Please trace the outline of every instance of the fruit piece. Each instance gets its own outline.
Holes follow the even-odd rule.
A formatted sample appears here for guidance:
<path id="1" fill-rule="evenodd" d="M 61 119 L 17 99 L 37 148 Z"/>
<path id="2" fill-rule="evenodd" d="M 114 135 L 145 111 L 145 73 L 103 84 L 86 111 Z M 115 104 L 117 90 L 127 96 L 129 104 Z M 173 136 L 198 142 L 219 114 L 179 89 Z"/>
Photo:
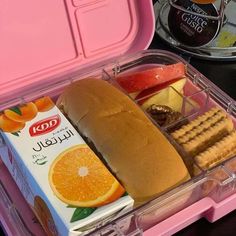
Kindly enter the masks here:
<path id="1" fill-rule="evenodd" d="M 5 110 L 4 113 L 6 116 L 7 117 L 12 120 L 18 122 L 26 122 L 31 120 L 37 115 L 37 111 L 38 111 L 36 106 L 33 102 L 29 102 L 29 103 L 22 105 L 18 107 L 15 107 L 8 109 Z"/>
<path id="2" fill-rule="evenodd" d="M 145 111 L 148 107 L 149 107 L 154 104 L 159 105 L 164 105 L 169 107 L 173 110 L 179 112 L 181 112 L 182 109 L 183 97 L 170 87 L 167 87 L 156 94 L 152 96 L 144 102 L 141 106 Z"/>
<path id="3" fill-rule="evenodd" d="M 53 108 L 55 104 L 53 102 L 50 97 L 47 96 L 45 97 L 40 98 L 35 101 L 34 102 L 39 112 L 44 112 L 49 110 Z"/>
<path id="4" fill-rule="evenodd" d="M 129 96 L 134 99 L 138 96 L 139 92 L 132 92 L 134 93 L 129 93 Z"/>
<path id="5" fill-rule="evenodd" d="M 126 92 L 131 93 L 143 90 L 154 86 L 160 84 L 183 77 L 184 77 L 185 73 L 185 65 L 182 63 L 178 63 L 176 64 L 162 66 L 130 74 L 119 77 L 117 77 L 117 81 L 119 84 Z"/>
<path id="6" fill-rule="evenodd" d="M 174 83 L 171 84 L 171 86 L 161 90 L 154 95 L 149 97 L 150 98 L 145 98 L 140 100 L 141 107 L 146 110 L 149 107 L 153 104 L 160 105 L 164 105 L 169 107 L 173 110 L 177 112 L 181 112 L 183 100 L 183 97 L 181 96 L 183 89 L 184 86 L 186 82 L 186 78 L 182 78 L 184 79 L 179 80 Z"/>
<path id="7" fill-rule="evenodd" d="M 183 100 L 183 98 L 181 95 L 185 84 L 187 79 L 183 77 L 183 79 L 177 81 L 171 84 L 171 86 L 161 90 L 158 92 L 156 92 L 153 96 L 149 96 L 147 95 L 142 98 L 143 99 L 137 100 L 141 107 L 145 110 L 149 107 L 154 104 L 157 105 L 163 105 L 168 106 L 172 109 L 177 112 L 181 112 Z M 140 97 L 151 91 L 143 91 L 143 95 L 139 94 Z"/>
<path id="8" fill-rule="evenodd" d="M 19 131 L 25 127 L 25 123 L 23 122 L 17 122 L 12 120 L 7 117 L 5 117 L 7 116 L 3 114 L 1 115 L 0 116 L 0 129 L 5 132 L 14 133 Z"/>
<path id="9" fill-rule="evenodd" d="M 200 106 L 194 99 L 190 98 L 186 99 L 188 100 L 188 105 L 186 102 L 185 107 L 185 113 L 191 112 L 189 111 L 192 110 L 194 108 L 195 109 L 199 109 L 200 107 Z"/>
<path id="10" fill-rule="evenodd" d="M 106 168 L 103 164 L 87 145 L 76 145 L 64 151 L 55 159 L 50 168 L 49 175 L 49 183 L 55 195 L 61 200 L 67 204 L 80 207 L 98 207 L 109 203 L 121 197 L 125 190 Z"/>
<path id="11" fill-rule="evenodd" d="M 140 98 L 144 98 L 161 90 L 169 86 L 173 87 L 174 89 L 180 93 L 182 93 L 182 92 L 187 80 L 187 78 L 181 78 L 183 79 L 178 79 L 173 81 L 169 81 L 166 83 L 161 84 L 148 89 L 146 89 L 139 93 L 135 99 L 137 100 L 141 99 L 140 102 L 140 104 L 146 100 Z"/>
<path id="12" fill-rule="evenodd" d="M 54 236 L 58 235 L 58 234 L 53 218 L 49 209 L 43 199 L 39 196 L 35 196 L 34 201 L 34 205 L 33 209 L 45 231 L 49 236 Z"/>

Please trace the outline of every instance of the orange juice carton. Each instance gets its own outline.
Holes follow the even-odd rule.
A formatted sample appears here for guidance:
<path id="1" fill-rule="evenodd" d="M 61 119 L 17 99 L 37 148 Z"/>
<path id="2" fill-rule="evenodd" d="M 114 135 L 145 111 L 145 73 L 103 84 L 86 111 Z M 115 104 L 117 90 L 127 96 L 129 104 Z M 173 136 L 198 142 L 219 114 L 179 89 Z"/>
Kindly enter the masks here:
<path id="1" fill-rule="evenodd" d="M 43 227 L 48 235 L 78 235 L 93 230 L 96 224 L 101 224 L 123 213 L 133 205 L 133 201 L 131 197 L 126 194 L 124 189 L 116 179 L 109 171 L 102 162 L 87 145 L 79 134 L 57 107 L 54 104 L 49 97 L 43 97 L 33 102 L 29 102 L 23 105 L 4 110 L 0 116 L 0 126 L 3 138 L 9 149 L 10 155 L 2 159 L 13 177 L 26 200 L 37 216 Z"/>

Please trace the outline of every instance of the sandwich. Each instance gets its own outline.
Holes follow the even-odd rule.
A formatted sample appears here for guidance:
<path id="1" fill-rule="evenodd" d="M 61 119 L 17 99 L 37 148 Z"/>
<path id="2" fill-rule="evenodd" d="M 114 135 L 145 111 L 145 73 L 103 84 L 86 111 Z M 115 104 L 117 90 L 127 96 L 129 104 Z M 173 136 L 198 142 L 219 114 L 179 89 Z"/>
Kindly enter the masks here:
<path id="1" fill-rule="evenodd" d="M 165 135 L 152 122 L 142 109 L 124 93 L 106 81 L 91 78 L 87 78 L 73 83 L 67 87 L 57 101 L 58 106 L 77 129 L 87 140 L 95 151 L 100 154 L 103 161 L 109 169 L 123 185 L 130 196 L 138 203 L 142 203 L 155 197 L 189 179 L 190 175 L 181 157 Z"/>

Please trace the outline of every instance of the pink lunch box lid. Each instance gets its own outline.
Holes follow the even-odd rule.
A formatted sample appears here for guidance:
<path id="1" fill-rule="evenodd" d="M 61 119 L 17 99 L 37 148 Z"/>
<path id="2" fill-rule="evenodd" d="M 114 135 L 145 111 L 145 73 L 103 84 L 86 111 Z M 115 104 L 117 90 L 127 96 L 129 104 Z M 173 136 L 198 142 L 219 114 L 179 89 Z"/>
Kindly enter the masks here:
<path id="1" fill-rule="evenodd" d="M 153 36 L 154 30 L 154 18 L 152 0 L 137 0 L 139 1 L 128 0 L 40 0 L 34 1 L 28 0 L 22 1 L 0 1 L 0 55 L 0 100 L 4 101 L 3 97 L 20 97 L 24 91 L 44 83 L 49 79 L 62 74 L 88 67 L 100 61 L 104 61 L 110 58 L 147 48 Z"/>

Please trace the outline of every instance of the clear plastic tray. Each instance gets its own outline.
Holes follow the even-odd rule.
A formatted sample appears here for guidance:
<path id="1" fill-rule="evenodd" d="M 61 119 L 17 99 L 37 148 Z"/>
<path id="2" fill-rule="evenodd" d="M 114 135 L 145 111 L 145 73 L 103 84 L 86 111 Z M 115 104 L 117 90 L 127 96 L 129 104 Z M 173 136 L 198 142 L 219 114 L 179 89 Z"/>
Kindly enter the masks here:
<path id="1" fill-rule="evenodd" d="M 137 208 L 136 208 L 115 220 L 100 222 L 94 226 L 94 231 L 89 233 L 92 235 L 159 235 L 169 235 L 192 223 L 201 217 L 205 217 L 212 222 L 235 209 L 236 195 L 236 180 L 235 176 L 236 170 L 236 156 L 209 170 L 199 170 L 199 174 L 188 181 Z M 120 74 L 132 71 L 136 71 L 154 67 L 165 64 L 172 64 L 181 61 L 186 65 L 188 79 L 184 89 L 184 95 L 180 95 L 183 101 L 181 110 L 184 117 L 190 120 L 208 110 L 215 105 L 219 106 L 223 109 L 231 116 L 236 127 L 236 103 L 216 86 L 180 57 L 166 51 L 154 50 L 147 50 L 128 56 L 121 57 L 103 66 L 95 68 L 88 73 L 79 71 L 80 73 L 57 78 L 54 84 L 46 84 L 39 92 L 36 88 L 24 93 L 21 97 L 10 100 L 5 100 L 0 106 L 0 110 L 25 102 L 30 101 L 44 95 L 48 95 L 56 99 L 58 95 L 62 92 L 65 86 L 77 80 L 88 77 L 99 77 L 117 86 L 115 78 Z M 0 177 L 1 182 L 0 189 L 0 194 L 8 198 L 0 197 L 0 205 L 5 211 L 0 211 L 0 215 L 5 212 L 8 216 L 6 223 L 1 216 L 2 224 L 8 233 L 14 235 L 28 235 L 19 229 L 28 231 L 36 224 L 29 220 L 24 217 L 26 210 L 32 213 L 27 205 L 23 203 L 22 195 L 15 203 L 11 200 L 13 192 L 8 189 L 9 185 L 5 184 Z M 7 148 L 1 140 L 0 151 L 2 157 L 8 158 Z M 168 131 L 171 125 L 160 128 L 167 137 L 176 145 L 169 135 Z M 1 162 L 0 167 L 5 173 L 4 178 L 12 179 L 4 169 L 5 168 Z M 43 235 L 42 229 L 36 229 L 38 235 Z M 11 213 L 11 208 L 16 208 L 16 213 Z M 197 102 L 197 106 L 191 103 L 192 99 Z M 17 190 L 13 194 L 20 195 L 19 191 Z M 11 187 L 16 189 L 16 187 L 13 182 Z M 7 204 L 4 199 L 8 199 Z M 23 207 L 24 204 L 24 209 L 18 207 Z"/>

